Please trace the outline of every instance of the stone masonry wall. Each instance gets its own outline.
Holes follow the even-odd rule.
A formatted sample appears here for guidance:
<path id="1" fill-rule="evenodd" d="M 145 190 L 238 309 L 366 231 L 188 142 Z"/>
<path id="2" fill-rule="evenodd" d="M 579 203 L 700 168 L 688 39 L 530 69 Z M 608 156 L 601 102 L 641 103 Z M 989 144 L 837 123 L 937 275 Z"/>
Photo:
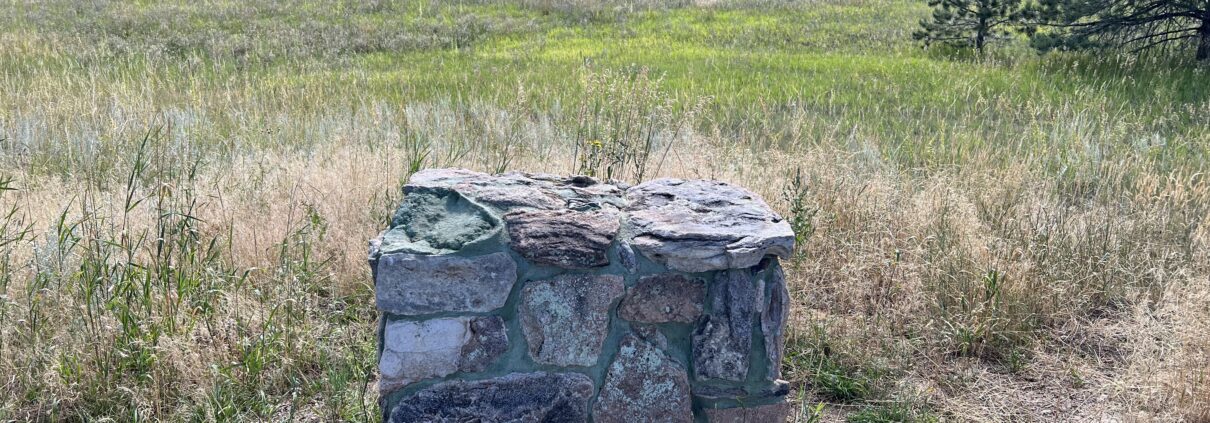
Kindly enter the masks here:
<path id="1" fill-rule="evenodd" d="M 774 422 L 786 419 L 788 384 L 778 378 L 789 299 L 778 257 L 786 258 L 794 247 L 791 227 L 752 192 L 720 182 L 662 179 L 633 186 L 597 182 L 591 178 L 512 173 L 495 176 L 461 170 L 429 170 L 416 173 L 404 188 L 405 197 L 388 230 L 371 242 L 370 263 L 374 274 L 377 306 L 380 310 L 380 387 L 384 420 L 392 422 Z"/>

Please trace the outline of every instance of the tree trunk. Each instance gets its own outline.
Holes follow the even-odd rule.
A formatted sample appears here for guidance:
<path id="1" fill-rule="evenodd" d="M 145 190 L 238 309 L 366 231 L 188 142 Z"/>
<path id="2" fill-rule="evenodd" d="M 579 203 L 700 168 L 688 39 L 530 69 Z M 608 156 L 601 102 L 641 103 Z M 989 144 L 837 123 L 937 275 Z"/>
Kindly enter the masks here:
<path id="1" fill-rule="evenodd" d="M 1202 25 L 1199 30 L 1198 47 L 1196 55 L 1197 60 L 1202 61 L 1210 60 L 1210 19 L 1208 19 L 1203 21 Z"/>
<path id="2" fill-rule="evenodd" d="M 989 31 L 986 24 L 986 19 L 980 17 L 978 25 L 976 29 L 976 35 L 975 46 L 978 54 L 982 56 L 983 51 L 986 40 L 986 36 Z"/>

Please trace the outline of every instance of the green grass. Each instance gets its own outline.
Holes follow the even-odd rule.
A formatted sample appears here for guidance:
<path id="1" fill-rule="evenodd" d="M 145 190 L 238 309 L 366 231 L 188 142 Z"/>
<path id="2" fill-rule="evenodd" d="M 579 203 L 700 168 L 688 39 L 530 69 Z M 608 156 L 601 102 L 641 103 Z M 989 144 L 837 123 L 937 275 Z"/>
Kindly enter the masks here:
<path id="1" fill-rule="evenodd" d="M 898 403 L 893 403 L 886 405 L 881 405 L 864 408 L 848 417 L 847 420 L 850 423 L 914 423 L 935 422 L 939 419 L 930 414 L 920 412 L 910 405 Z"/>
<path id="2" fill-rule="evenodd" d="M 503 107 L 521 83 L 542 100 L 535 107 L 550 111 L 574 100 L 584 64 L 606 69 L 638 65 L 652 69 L 678 98 L 712 97 L 709 122 L 731 137 L 751 138 L 759 146 L 836 144 L 852 138 L 863 139 L 891 160 L 909 166 L 959 165 L 975 154 L 1046 157 L 1056 169 L 1081 161 L 1143 156 L 1166 168 L 1203 162 L 1207 130 L 1203 107 L 1210 94 L 1204 69 L 1153 57 L 1140 60 L 1076 54 L 1039 58 L 1018 43 L 1001 47 L 994 57 L 976 60 L 941 57 L 910 43 L 908 35 L 926 8 L 916 2 L 830 2 L 770 8 L 689 8 L 609 14 L 585 20 L 556 10 L 492 4 L 383 3 L 375 6 L 318 7 L 315 3 L 219 3 L 205 7 L 171 3 L 130 4 L 104 9 L 50 4 L 7 14 L 7 39 L 26 39 L 3 50 L 5 105 L 17 113 L 5 130 L 31 119 L 61 126 L 98 100 L 63 108 L 29 93 L 52 85 L 72 93 L 150 90 L 148 112 L 186 105 L 207 113 L 207 126 L 186 130 L 200 145 L 215 146 L 234 136 L 274 148 L 309 147 L 307 136 L 281 140 L 258 133 L 281 113 L 295 121 L 384 103 L 393 106 L 416 102 L 485 100 Z M 1149 145 L 1159 133 L 1162 146 Z M 796 126 L 794 140 L 784 133 Z"/>
<path id="3" fill-rule="evenodd" d="M 1197 298 L 1206 276 L 1204 222 L 1210 195 L 1201 175 L 1210 159 L 1210 70 L 1174 56 L 1034 52 L 1020 39 L 994 45 L 985 58 L 966 51 L 920 48 L 909 36 L 928 11 L 924 2 L 893 0 L 735 0 L 702 7 L 675 0 L 372 1 L 3 2 L 0 13 L 0 373 L 14 376 L 0 382 L 0 420 L 361 421 L 375 417 L 373 307 L 362 246 L 382 225 L 399 196 L 397 184 L 411 172 L 426 165 L 610 173 L 611 153 L 636 154 L 635 140 L 655 132 L 684 163 L 668 164 L 659 174 L 726 178 L 751 187 L 794 220 L 803 247 L 788 265 L 799 319 L 787 348 L 785 372 L 808 403 L 847 410 L 849 421 L 958 420 L 996 407 L 972 407 L 962 396 L 980 383 L 970 373 L 1051 380 L 1055 364 L 1112 357 L 1076 388 L 1129 385 L 1106 393 L 1125 409 L 1195 416 L 1205 391 Z M 1155 393 L 1123 357 L 1173 364 L 1162 373 L 1180 394 Z M 640 128 L 609 125 L 631 111 L 656 124 Z M 1003 414 L 977 414 L 987 420 L 1030 420 L 1026 406 Z M 1108 318 L 1123 334 L 1098 334 Z M 1144 355 L 1131 347 L 1161 341 Z"/>

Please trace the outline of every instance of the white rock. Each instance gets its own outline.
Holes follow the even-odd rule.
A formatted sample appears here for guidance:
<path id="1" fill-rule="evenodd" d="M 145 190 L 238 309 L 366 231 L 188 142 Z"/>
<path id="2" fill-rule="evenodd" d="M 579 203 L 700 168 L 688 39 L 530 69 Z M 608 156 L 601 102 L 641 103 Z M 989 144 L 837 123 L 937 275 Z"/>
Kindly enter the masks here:
<path id="1" fill-rule="evenodd" d="M 417 322 L 411 321 L 401 321 L 391 322 L 386 325 L 384 336 L 384 346 L 380 360 L 381 379 L 379 384 L 381 392 L 389 392 L 423 379 L 446 376 L 457 371 L 462 349 L 470 338 L 466 320 L 458 318 L 444 318 Z"/>

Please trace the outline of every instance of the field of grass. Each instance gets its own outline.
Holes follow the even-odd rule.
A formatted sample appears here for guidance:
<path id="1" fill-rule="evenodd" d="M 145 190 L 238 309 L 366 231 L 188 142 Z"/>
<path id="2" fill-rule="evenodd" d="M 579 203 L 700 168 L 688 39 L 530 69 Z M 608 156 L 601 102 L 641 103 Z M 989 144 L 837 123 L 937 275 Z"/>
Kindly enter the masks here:
<path id="1" fill-rule="evenodd" d="M 1210 421 L 1210 181 L 1210 71 L 1173 55 L 1035 54 L 1020 40 L 994 45 L 989 56 L 920 47 L 909 40 L 927 5 L 907 0 L 503 0 L 92 2 L 8 0 L 0 3 L 0 421 L 367 421 L 376 417 L 374 311 L 365 245 L 388 221 L 402 182 L 416 168 L 457 166 L 483 171 L 579 172 L 631 180 L 664 176 L 716 178 L 751 187 L 797 224 L 801 248 L 787 265 L 794 305 L 785 365 L 800 411 L 796 421 Z M 642 140 L 655 140 L 655 154 L 643 161 Z"/>

